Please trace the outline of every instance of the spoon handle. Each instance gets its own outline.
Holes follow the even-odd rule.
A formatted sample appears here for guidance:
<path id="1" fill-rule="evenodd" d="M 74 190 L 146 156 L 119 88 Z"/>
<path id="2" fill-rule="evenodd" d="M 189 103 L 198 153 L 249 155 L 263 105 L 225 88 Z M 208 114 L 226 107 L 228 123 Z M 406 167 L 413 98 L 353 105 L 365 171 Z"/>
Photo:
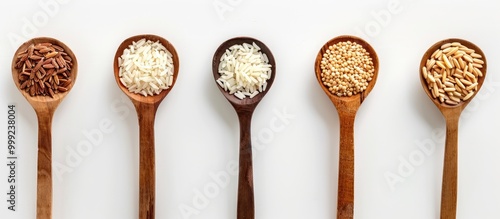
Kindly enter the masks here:
<path id="1" fill-rule="evenodd" d="M 339 156 L 338 200 L 337 201 L 337 219 L 352 219 L 354 214 L 354 132 L 355 110 L 353 113 L 349 112 L 339 112 L 340 124 L 340 133 Z"/>
<path id="2" fill-rule="evenodd" d="M 37 111 L 38 123 L 38 143 L 37 186 L 37 219 L 52 219 L 52 140 L 51 129 L 53 112 L 41 113 Z"/>
<path id="3" fill-rule="evenodd" d="M 458 132 L 459 114 L 456 116 L 450 117 L 446 119 L 446 132 L 445 153 L 443 171 L 442 191 L 441 198 L 441 219 L 456 219 L 457 189 L 458 161 Z"/>
<path id="4" fill-rule="evenodd" d="M 155 146 L 154 129 L 156 106 L 152 104 L 139 103 L 136 107 L 138 114 L 140 141 L 140 168 L 139 173 L 140 177 L 139 202 L 139 219 L 155 219 Z"/>
<path id="5" fill-rule="evenodd" d="M 252 156 L 251 135 L 251 124 L 252 112 L 238 112 L 239 121 L 240 125 L 240 146 L 239 169 L 238 194 L 237 211 L 237 219 L 255 219 L 254 204 L 253 174 Z"/>

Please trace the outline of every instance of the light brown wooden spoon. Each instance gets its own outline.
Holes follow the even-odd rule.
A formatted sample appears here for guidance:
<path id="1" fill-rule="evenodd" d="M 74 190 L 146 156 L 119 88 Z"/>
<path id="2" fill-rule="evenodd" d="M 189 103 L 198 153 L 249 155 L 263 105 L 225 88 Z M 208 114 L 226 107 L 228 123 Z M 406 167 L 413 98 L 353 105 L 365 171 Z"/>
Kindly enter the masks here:
<path id="1" fill-rule="evenodd" d="M 47 37 L 41 37 L 39 38 L 34 38 L 22 44 L 15 53 L 13 58 L 11 67 L 13 79 L 16 86 L 24 97 L 25 97 L 35 111 L 38 119 L 38 148 L 37 181 L 37 219 L 52 219 L 52 133 L 52 121 L 54 113 L 61 102 L 66 96 L 74 85 L 77 75 L 78 64 L 76 57 L 69 47 L 60 41 L 59 40 Z M 17 55 L 20 51 L 24 51 L 32 44 L 45 43 L 47 42 L 61 46 L 72 59 L 73 65 L 70 76 L 72 83 L 67 87 L 69 91 L 55 94 L 54 97 L 46 96 L 30 96 L 30 94 L 25 91 L 20 89 L 19 76 L 18 70 L 15 68 Z"/>
<path id="2" fill-rule="evenodd" d="M 342 219 L 353 218 L 354 212 L 354 129 L 355 115 L 361 104 L 374 87 L 377 79 L 379 66 L 378 57 L 374 49 L 366 42 L 360 38 L 352 36 L 345 35 L 336 37 L 327 42 L 320 50 L 317 55 L 315 62 L 315 71 L 316 77 L 321 87 L 335 106 L 338 112 L 340 124 L 339 164 L 338 192 L 337 207 L 337 218 Z M 331 93 L 321 80 L 321 70 L 320 66 L 322 58 L 328 47 L 337 43 L 348 41 L 355 42 L 361 45 L 370 53 L 375 70 L 374 75 L 366 90 L 361 93 L 348 97 L 340 97 Z"/>
<path id="3" fill-rule="evenodd" d="M 236 44 L 241 44 L 246 43 L 250 44 L 254 43 L 261 48 L 261 52 L 267 55 L 269 62 L 272 66 L 271 69 L 272 73 L 271 77 L 267 82 L 267 89 L 252 98 L 246 98 L 241 100 L 223 89 L 216 83 L 221 92 L 234 108 L 238 116 L 240 125 L 239 177 L 238 186 L 237 219 L 255 219 L 253 179 L 252 151 L 251 140 L 251 119 L 254 111 L 259 102 L 262 100 L 271 87 L 275 78 L 276 73 L 275 60 L 269 48 L 259 40 L 247 37 L 238 37 L 227 40 L 219 46 L 214 55 L 212 63 L 212 70 L 215 81 L 220 77 L 218 70 L 220 59 L 227 49 Z"/>
<path id="4" fill-rule="evenodd" d="M 481 49 L 472 43 L 462 39 L 452 39 L 454 38 L 440 41 L 431 46 L 424 54 L 420 63 L 419 70 L 420 79 L 425 92 L 441 112 L 446 120 L 446 133 L 445 152 L 443 172 L 442 190 L 441 199 L 441 219 L 452 219 L 456 218 L 457 188 L 458 166 L 458 130 L 459 118 L 462 111 L 470 102 L 477 93 L 477 92 L 469 99 L 454 106 L 439 102 L 439 99 L 434 99 L 428 88 L 426 81 L 423 76 L 422 71 L 422 67 L 426 65 L 426 62 L 434 52 L 443 44 L 455 42 L 459 42 L 469 48 L 475 50 L 475 52 L 481 55 L 484 62 L 482 70 L 483 76 L 478 78 L 478 92 L 481 87 L 485 79 L 487 67 L 486 58 Z"/>
<path id="5" fill-rule="evenodd" d="M 177 53 L 174 47 L 165 39 L 161 37 L 153 35 L 138 35 L 129 38 L 122 42 L 118 48 L 114 58 L 114 63 L 113 65 L 116 82 L 122 91 L 130 98 L 136 109 L 139 124 L 140 146 L 140 168 L 139 211 L 139 219 L 155 219 L 155 148 L 154 131 L 155 115 L 160 103 L 172 89 L 178 76 L 179 62 Z M 145 97 L 139 94 L 132 93 L 120 82 L 119 71 L 118 58 L 122 55 L 124 50 L 135 41 L 136 42 L 144 38 L 155 42 L 158 41 L 172 54 L 174 68 L 173 83 L 168 89 L 164 90 L 157 95 Z"/>

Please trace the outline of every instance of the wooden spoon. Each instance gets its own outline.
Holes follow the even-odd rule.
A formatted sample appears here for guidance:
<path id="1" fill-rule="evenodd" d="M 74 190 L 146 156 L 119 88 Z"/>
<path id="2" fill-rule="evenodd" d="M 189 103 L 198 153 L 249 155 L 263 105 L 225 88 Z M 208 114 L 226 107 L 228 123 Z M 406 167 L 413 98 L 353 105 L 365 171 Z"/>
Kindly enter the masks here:
<path id="1" fill-rule="evenodd" d="M 218 70 L 219 63 L 222 56 L 225 52 L 230 47 L 236 44 L 241 44 L 246 43 L 250 44 L 254 43 L 261 48 L 261 52 L 267 55 L 269 62 L 271 65 L 272 76 L 267 82 L 267 89 L 252 98 L 246 98 L 241 100 L 235 96 L 226 91 L 217 84 L 217 86 L 225 97 L 231 104 L 234 108 L 238 116 L 240 125 L 240 146 L 239 169 L 237 216 L 238 219 L 255 219 L 254 198 L 252 157 L 251 134 L 251 119 L 254 111 L 259 102 L 262 100 L 272 85 L 276 74 L 275 71 L 275 60 L 269 48 L 259 40 L 247 37 L 236 37 L 228 40 L 221 44 L 214 54 L 212 65 L 212 70 L 215 81 L 220 77 Z"/>
<path id="2" fill-rule="evenodd" d="M 140 136 L 140 166 L 139 217 L 141 219 L 155 219 L 155 152 L 154 129 L 155 115 L 159 105 L 171 90 L 175 83 L 178 75 L 179 63 L 177 52 L 173 46 L 165 39 L 161 37 L 153 35 L 138 35 L 129 38 L 122 42 L 118 48 L 114 58 L 114 75 L 117 83 L 120 88 L 130 99 L 135 106 L 138 117 Z M 144 38 L 154 42 L 159 41 L 172 55 L 174 68 L 173 83 L 168 89 L 164 90 L 157 95 L 146 97 L 142 95 L 129 92 L 127 88 L 120 82 L 118 59 L 126 48 L 134 42 Z"/>
<path id="3" fill-rule="evenodd" d="M 52 121 L 55 110 L 61 102 L 66 96 L 74 85 L 77 75 L 78 64 L 75 56 L 71 49 L 59 40 L 47 37 L 41 37 L 32 39 L 22 44 L 15 53 L 12 62 L 11 70 L 15 85 L 30 104 L 32 106 L 36 113 L 38 121 L 38 148 L 37 181 L 37 219 L 48 219 L 52 218 L 52 133 Z M 68 91 L 60 93 L 56 93 L 54 97 L 46 96 L 30 96 L 30 94 L 25 91 L 20 89 L 20 85 L 18 76 L 19 74 L 16 65 L 17 54 L 22 51 L 25 51 L 31 44 L 48 43 L 46 42 L 58 45 L 63 48 L 66 53 L 72 58 L 73 65 L 70 74 L 71 84 L 67 87 Z"/>
<path id="4" fill-rule="evenodd" d="M 337 109 L 340 121 L 339 167 L 337 211 L 337 218 L 353 218 L 354 210 L 354 127 L 355 115 L 361 104 L 373 88 L 377 79 L 379 66 L 376 52 L 367 42 L 357 37 L 345 35 L 336 37 L 327 42 L 318 53 L 315 62 L 315 69 L 316 77 L 320 85 Z M 328 47 L 337 43 L 347 41 L 355 42 L 363 47 L 370 53 L 375 70 L 373 77 L 365 91 L 349 97 L 340 97 L 331 93 L 321 80 L 321 70 L 320 66 L 322 58 Z"/>
<path id="5" fill-rule="evenodd" d="M 487 66 L 486 59 L 481 49 L 472 43 L 461 39 L 448 39 L 437 42 L 429 48 L 423 56 L 419 68 L 419 73 L 422 85 L 425 92 L 442 113 L 446 121 L 446 131 L 445 154 L 443 172 L 442 190 L 441 199 L 441 219 L 452 219 L 456 218 L 457 188 L 458 162 L 458 127 L 460 114 L 477 93 L 477 92 L 469 99 L 461 102 L 457 105 L 453 106 L 439 102 L 439 99 L 434 99 L 428 88 L 426 81 L 423 77 L 422 72 L 422 67 L 426 65 L 426 62 L 434 52 L 442 45 L 447 43 L 458 42 L 475 51 L 475 53 L 480 54 L 484 62 L 482 70 L 483 76 L 478 78 L 478 92 L 481 87 L 485 79 Z"/>

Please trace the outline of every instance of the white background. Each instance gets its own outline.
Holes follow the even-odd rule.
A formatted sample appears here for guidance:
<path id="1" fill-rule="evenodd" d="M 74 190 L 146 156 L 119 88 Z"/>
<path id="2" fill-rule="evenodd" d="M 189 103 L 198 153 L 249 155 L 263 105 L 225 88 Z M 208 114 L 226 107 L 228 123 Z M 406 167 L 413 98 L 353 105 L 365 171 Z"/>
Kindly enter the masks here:
<path id="1" fill-rule="evenodd" d="M 251 36 L 263 41 L 273 52 L 277 65 L 276 79 L 272 88 L 255 112 L 252 127 L 255 145 L 254 168 L 256 219 L 318 219 L 335 218 L 336 210 L 339 124 L 336 110 L 320 88 L 314 76 L 313 65 L 317 53 L 323 44 L 336 35 L 350 34 L 359 36 L 370 42 L 379 55 L 380 69 L 377 85 L 358 112 L 355 127 L 356 162 L 355 195 L 355 219 L 414 219 L 439 218 L 445 121 L 421 88 L 418 73 L 420 59 L 429 46 L 440 40 L 453 37 L 469 40 L 483 49 L 489 62 L 486 83 L 461 116 L 459 134 L 459 164 L 458 219 L 500 218 L 500 164 L 497 134 L 500 129 L 500 100 L 499 51 L 500 28 L 499 4 L 493 1 L 414 1 L 410 0 L 344 1 L 275 1 L 255 0 L 157 1 L 132 1 L 20 0 L 4 2 L 0 10 L 0 64 L 3 70 L 0 82 L 0 201 L 0 217 L 4 219 L 35 219 L 36 193 L 37 126 L 35 113 L 13 84 L 10 69 L 13 53 L 22 42 L 36 36 L 50 36 L 65 42 L 77 56 L 79 64 L 78 78 L 73 89 L 56 111 L 53 123 L 53 162 L 59 164 L 58 177 L 54 175 L 53 219 L 132 219 L 138 216 L 138 132 L 137 117 L 131 103 L 118 88 L 113 78 L 112 65 L 116 49 L 123 40 L 134 35 L 149 33 L 163 36 L 175 46 L 180 58 L 180 67 L 178 81 L 160 107 L 156 117 L 157 218 L 235 219 L 237 177 L 225 168 L 238 160 L 239 129 L 236 114 L 217 88 L 211 73 L 211 60 L 216 48 L 224 41 L 235 36 Z M 7 190 L 7 104 L 16 104 L 18 129 L 17 212 L 7 211 Z M 111 122 L 115 129 L 93 142 L 84 133 L 98 131 L 100 122 Z M 216 184 L 210 173 L 230 174 L 229 185 Z M 56 3 L 48 12 L 39 4 L 47 2 Z M 67 161 L 72 151 L 80 156 L 80 160 Z M 192 216 L 183 216 L 180 209 L 191 209 Z M 421 143 L 432 150 L 427 154 L 419 147 Z M 283 113 L 292 114 L 293 118 L 280 118 Z M 217 4 L 228 11 L 216 11 Z M 282 129 L 270 129 L 273 122 Z M 81 146 L 90 143 L 91 149 Z"/>

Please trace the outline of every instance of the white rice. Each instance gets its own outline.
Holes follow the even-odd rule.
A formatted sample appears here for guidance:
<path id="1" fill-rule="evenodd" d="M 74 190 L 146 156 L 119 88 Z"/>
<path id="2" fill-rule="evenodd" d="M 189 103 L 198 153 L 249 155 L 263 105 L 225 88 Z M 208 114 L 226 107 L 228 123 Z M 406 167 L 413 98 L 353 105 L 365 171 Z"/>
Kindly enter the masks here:
<path id="1" fill-rule="evenodd" d="M 173 79 L 173 71 L 174 69 L 172 55 L 159 41 L 154 42 L 150 40 L 142 39 L 134 43 L 124 50 L 122 55 L 118 58 L 119 70 L 119 75 L 121 83 L 131 92 L 145 96 L 151 96 L 159 94 L 163 90 L 167 89 L 172 85 Z"/>
<path id="2" fill-rule="evenodd" d="M 267 55 L 261 52 L 259 47 L 254 43 L 250 44 L 244 43 L 240 45 L 238 44 L 232 46 L 224 52 L 220 60 L 218 71 L 221 76 L 215 81 L 226 91 L 240 99 L 243 99 L 247 97 L 252 98 L 261 92 L 265 91 L 267 86 L 267 82 L 271 77 L 271 67 Z"/>

